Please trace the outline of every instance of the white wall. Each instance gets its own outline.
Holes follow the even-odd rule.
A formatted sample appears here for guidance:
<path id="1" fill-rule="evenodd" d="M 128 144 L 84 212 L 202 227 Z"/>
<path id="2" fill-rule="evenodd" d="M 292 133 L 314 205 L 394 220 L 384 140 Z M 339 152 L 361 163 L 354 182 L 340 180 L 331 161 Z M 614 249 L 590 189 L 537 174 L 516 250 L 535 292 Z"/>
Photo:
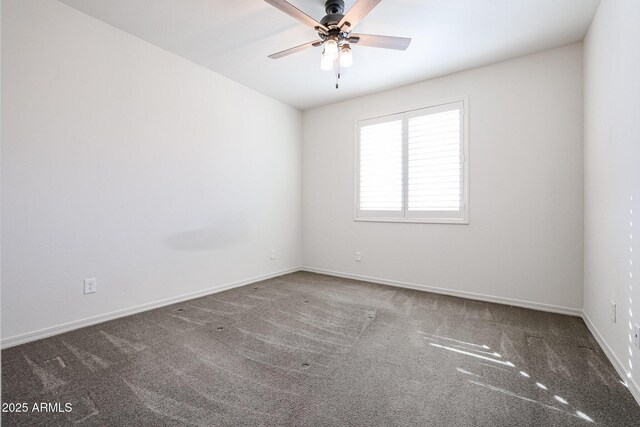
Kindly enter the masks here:
<path id="1" fill-rule="evenodd" d="M 630 343 L 630 324 L 640 324 L 640 291 L 638 282 L 640 259 L 638 255 L 638 245 L 640 217 L 640 4 L 637 0 L 603 0 L 586 38 L 584 63 L 585 77 L 585 239 L 584 312 L 592 329 L 623 376 L 630 375 L 630 387 L 640 402 L 640 351 Z M 617 303 L 617 323 L 610 321 L 609 301 Z"/>
<path id="2" fill-rule="evenodd" d="M 301 116 L 300 112 L 52 0 L 6 0 L 2 2 L 2 104 L 12 106 L 2 111 L 2 337 L 4 343 L 16 343 L 13 339 L 46 328 L 293 268 L 300 265 L 300 164 Z M 83 278 L 98 279 L 98 293 L 83 296 Z M 269 261 L 269 248 L 277 249 L 277 260 Z"/>
<path id="3" fill-rule="evenodd" d="M 1 190 L 2 172 L 1 174 L 2 151 L 2 141 L 3 137 L 2 128 L 2 85 L 0 84 L 0 190 Z M 2 209 L 2 190 L 0 192 L 0 291 L 2 288 L 2 276 L 1 272 L 2 256 L 2 241 L 1 237 L 2 219 L 1 211 Z M 0 0 L 0 47 L 2 47 L 2 10 L 3 8 L 2 1 Z M 0 48 L 0 81 L 1 83 L 2 77 L 2 49 Z M 1 299 L 0 302 L 0 332 L 2 325 L 2 316 Z M 1 362 L 1 355 L 0 360 Z"/>
<path id="4" fill-rule="evenodd" d="M 445 292 L 481 294 L 471 296 L 507 302 L 515 300 L 546 309 L 577 313 L 582 306 L 583 245 L 583 179 L 582 156 L 583 117 L 582 78 L 582 44 L 579 43 L 513 60 L 304 112 L 303 125 L 303 265 L 311 269 L 446 289 Z M 468 95 L 470 104 L 470 225 L 456 225 L 353 222 L 355 120 L 419 108 L 459 99 Z M 362 251 L 362 263 L 354 262 L 354 251 Z"/>

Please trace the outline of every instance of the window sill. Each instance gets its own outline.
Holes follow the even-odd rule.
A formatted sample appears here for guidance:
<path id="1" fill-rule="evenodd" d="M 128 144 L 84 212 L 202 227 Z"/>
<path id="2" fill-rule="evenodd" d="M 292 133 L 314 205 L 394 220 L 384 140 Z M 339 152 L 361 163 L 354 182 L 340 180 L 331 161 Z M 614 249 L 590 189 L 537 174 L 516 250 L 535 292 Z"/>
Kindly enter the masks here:
<path id="1" fill-rule="evenodd" d="M 464 225 L 469 225 L 469 219 L 457 219 L 435 218 L 394 218 L 362 217 L 355 217 L 354 220 L 356 222 L 374 222 L 397 223 L 410 223 L 433 224 L 441 224 Z"/>

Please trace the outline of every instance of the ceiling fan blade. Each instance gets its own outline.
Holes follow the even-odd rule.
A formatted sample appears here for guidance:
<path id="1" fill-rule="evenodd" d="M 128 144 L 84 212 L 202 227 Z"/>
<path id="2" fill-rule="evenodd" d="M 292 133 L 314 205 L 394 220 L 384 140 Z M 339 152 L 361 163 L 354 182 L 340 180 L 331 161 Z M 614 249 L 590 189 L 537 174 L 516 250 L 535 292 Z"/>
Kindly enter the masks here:
<path id="1" fill-rule="evenodd" d="M 328 28 L 318 22 L 314 19 L 297 8 L 288 2 L 284 0 L 264 0 L 269 4 L 275 7 L 285 13 L 296 19 L 304 24 L 309 26 L 315 29 L 321 29 L 325 32 L 328 32 Z"/>
<path id="2" fill-rule="evenodd" d="M 318 41 L 309 42 L 283 51 L 269 55 L 269 58 L 278 59 L 306 49 L 308 48 L 320 46 L 324 42 L 321 40 L 316 40 Z"/>
<path id="3" fill-rule="evenodd" d="M 341 30 L 345 32 L 350 32 L 366 15 L 370 13 L 373 8 L 379 4 L 381 0 L 357 0 L 356 2 L 348 12 L 341 20 L 338 25 Z"/>
<path id="4" fill-rule="evenodd" d="M 351 34 L 348 42 L 357 44 L 358 46 L 362 46 L 401 50 L 406 50 L 411 42 L 411 38 L 387 36 L 364 34 Z"/>

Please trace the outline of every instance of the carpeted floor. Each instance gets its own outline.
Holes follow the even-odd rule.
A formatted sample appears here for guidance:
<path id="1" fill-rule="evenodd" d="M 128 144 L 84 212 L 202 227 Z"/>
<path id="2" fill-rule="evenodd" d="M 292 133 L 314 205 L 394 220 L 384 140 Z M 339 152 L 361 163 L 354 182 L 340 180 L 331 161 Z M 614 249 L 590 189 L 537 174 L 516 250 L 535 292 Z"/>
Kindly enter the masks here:
<path id="1" fill-rule="evenodd" d="M 307 273 L 293 274 L 86 328 L 2 351 L 2 400 L 6 403 L 27 402 L 30 413 L 2 413 L 2 425 L 77 425 L 182 426 L 266 425 L 273 426 L 584 426 L 593 425 L 626 426 L 639 425 L 640 409 L 583 323 L 577 318 Z M 31 412 L 33 404 L 43 402 L 71 403 L 72 412 Z"/>

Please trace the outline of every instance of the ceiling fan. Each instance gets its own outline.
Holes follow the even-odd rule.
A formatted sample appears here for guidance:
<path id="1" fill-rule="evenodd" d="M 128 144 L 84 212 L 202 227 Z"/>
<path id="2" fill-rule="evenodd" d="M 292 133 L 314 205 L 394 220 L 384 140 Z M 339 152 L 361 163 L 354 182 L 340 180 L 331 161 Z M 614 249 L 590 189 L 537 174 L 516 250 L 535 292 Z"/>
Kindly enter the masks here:
<path id="1" fill-rule="evenodd" d="M 379 4 L 381 0 L 357 0 L 350 10 L 344 15 L 344 0 L 326 0 L 325 5 L 326 15 L 319 22 L 303 12 L 285 0 L 264 0 L 268 3 L 301 22 L 313 28 L 318 33 L 319 39 L 270 55 L 269 58 L 276 59 L 313 47 L 324 46 L 321 59 L 321 69 L 329 71 L 334 70 L 336 77 L 336 89 L 340 75 L 340 67 L 347 68 L 353 64 L 353 56 L 350 44 L 364 46 L 400 50 L 406 50 L 411 42 L 411 38 L 351 33 L 354 27 Z"/>

